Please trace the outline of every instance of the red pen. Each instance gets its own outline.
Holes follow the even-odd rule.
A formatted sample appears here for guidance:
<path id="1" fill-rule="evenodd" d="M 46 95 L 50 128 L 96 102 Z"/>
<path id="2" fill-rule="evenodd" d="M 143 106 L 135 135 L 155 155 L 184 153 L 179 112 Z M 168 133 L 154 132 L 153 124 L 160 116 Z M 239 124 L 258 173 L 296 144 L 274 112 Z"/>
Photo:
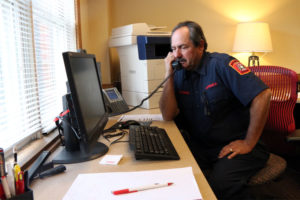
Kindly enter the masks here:
<path id="1" fill-rule="evenodd" d="M 169 186 L 170 186 L 174 183 L 164 183 L 166 184 L 154 183 L 156 184 L 149 185 L 133 188 L 122 189 L 120 190 L 113 191 L 111 192 L 115 195 L 125 194 L 132 193 L 145 190 L 159 188 Z"/>

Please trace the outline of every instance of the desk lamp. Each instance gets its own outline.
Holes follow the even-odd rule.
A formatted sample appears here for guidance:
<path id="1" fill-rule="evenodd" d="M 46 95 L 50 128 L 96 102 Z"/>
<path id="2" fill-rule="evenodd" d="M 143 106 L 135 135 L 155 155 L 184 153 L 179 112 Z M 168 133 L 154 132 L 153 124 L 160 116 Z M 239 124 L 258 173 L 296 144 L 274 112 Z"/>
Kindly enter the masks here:
<path id="1" fill-rule="evenodd" d="M 270 35 L 269 26 L 267 23 L 259 22 L 245 22 L 243 23 L 239 23 L 237 26 L 234 44 L 233 47 L 233 52 L 251 52 L 252 54 L 248 59 L 248 66 L 250 66 L 250 62 L 251 62 L 253 67 L 254 66 L 257 61 L 257 66 L 259 66 L 259 57 L 255 55 L 255 52 L 271 52 L 272 50 L 272 44 Z"/>

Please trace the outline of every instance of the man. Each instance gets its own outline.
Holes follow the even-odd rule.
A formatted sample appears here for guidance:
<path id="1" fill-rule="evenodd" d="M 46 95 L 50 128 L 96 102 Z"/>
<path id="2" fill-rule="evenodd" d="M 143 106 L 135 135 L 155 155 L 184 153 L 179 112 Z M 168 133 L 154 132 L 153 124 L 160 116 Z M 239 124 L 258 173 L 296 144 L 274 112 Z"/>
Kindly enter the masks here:
<path id="1" fill-rule="evenodd" d="M 210 173 L 206 177 L 217 197 L 222 199 L 233 198 L 239 194 L 247 183 L 248 179 L 264 166 L 269 156 L 259 141 L 265 123 L 267 118 L 271 93 L 267 86 L 246 67 L 234 58 L 226 54 L 206 52 L 207 43 L 201 27 L 194 22 L 187 21 L 178 24 L 172 31 L 171 44 L 172 51 L 165 57 L 166 77 L 173 73 L 171 64 L 174 60 L 179 59 L 183 69 L 178 71 L 165 82 L 163 93 L 160 100 L 160 109 L 165 120 L 175 120 L 178 127 L 188 132 L 188 135 L 184 135 L 189 146 L 202 170 L 209 169 Z"/>

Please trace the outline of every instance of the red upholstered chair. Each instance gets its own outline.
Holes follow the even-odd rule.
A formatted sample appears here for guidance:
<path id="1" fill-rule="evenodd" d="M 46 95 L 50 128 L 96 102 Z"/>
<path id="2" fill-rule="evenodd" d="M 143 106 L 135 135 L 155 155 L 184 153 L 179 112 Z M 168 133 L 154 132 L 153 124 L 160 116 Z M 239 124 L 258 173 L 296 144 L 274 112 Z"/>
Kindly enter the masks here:
<path id="1" fill-rule="evenodd" d="M 293 70 L 282 67 L 276 66 L 253 66 L 255 67 L 250 67 L 251 71 L 255 73 L 265 84 L 269 86 L 272 92 L 270 108 L 268 119 L 266 123 L 265 130 L 280 132 L 286 136 L 291 132 L 295 131 L 295 122 L 293 114 L 294 108 L 296 104 L 297 98 L 297 74 Z"/>
<path id="2" fill-rule="evenodd" d="M 283 67 L 275 66 L 254 66 L 248 68 L 255 74 L 267 85 L 268 85 L 272 92 L 270 105 L 270 109 L 268 117 L 262 137 L 262 139 L 270 150 L 272 152 L 266 166 L 250 179 L 249 185 L 256 185 L 271 181 L 280 175 L 286 169 L 286 161 L 281 157 L 273 153 L 285 154 L 296 150 L 291 145 L 286 142 L 286 137 L 295 130 L 295 122 L 293 112 L 297 99 L 297 74 L 292 70 Z"/>
<path id="3" fill-rule="evenodd" d="M 295 122 L 293 113 L 294 109 L 297 99 L 297 82 L 298 78 L 296 72 L 290 69 L 278 66 L 254 66 L 250 67 L 251 71 L 255 73 L 265 84 L 269 86 L 272 92 L 269 115 L 267 120 L 262 139 L 266 144 L 270 151 L 276 153 L 283 155 L 292 155 L 296 152 L 296 148 L 295 144 L 288 143 L 287 138 L 291 133 L 295 131 Z"/>

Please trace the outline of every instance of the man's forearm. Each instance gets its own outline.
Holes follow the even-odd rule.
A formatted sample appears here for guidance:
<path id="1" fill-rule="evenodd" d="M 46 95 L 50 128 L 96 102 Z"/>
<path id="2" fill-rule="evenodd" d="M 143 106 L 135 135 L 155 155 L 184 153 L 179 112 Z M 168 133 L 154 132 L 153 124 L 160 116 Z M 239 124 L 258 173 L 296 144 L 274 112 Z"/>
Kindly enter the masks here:
<path id="1" fill-rule="evenodd" d="M 251 104 L 250 113 L 250 122 L 246 137 L 245 139 L 249 146 L 252 148 L 255 146 L 259 139 L 261 135 L 265 125 L 268 116 L 270 103 L 271 94 L 271 90 L 269 89 L 264 90 L 264 91 L 254 98 Z"/>
<path id="2" fill-rule="evenodd" d="M 170 77 L 168 81 L 165 83 L 162 95 L 159 103 L 161 112 L 164 119 L 165 120 L 173 120 L 176 115 L 177 115 L 179 111 L 177 106 L 177 102 L 175 97 L 174 88 L 173 77 Z"/>

